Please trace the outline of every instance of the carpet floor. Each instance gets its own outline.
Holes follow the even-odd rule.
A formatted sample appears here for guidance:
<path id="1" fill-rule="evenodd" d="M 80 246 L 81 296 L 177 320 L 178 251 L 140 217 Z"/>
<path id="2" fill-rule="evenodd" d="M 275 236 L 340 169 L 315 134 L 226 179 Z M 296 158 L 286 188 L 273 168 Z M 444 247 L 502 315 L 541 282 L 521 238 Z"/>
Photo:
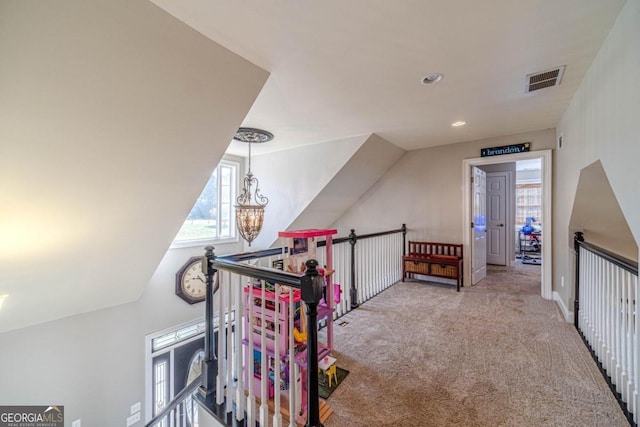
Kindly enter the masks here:
<path id="1" fill-rule="evenodd" d="M 413 280 L 398 283 L 337 321 L 334 334 L 337 365 L 351 372 L 328 400 L 334 412 L 325 423 L 325 427 L 368 426 L 628 426 L 626 419 L 573 326 L 564 320 L 555 302 L 540 298 L 540 266 L 520 265 L 515 268 L 491 267 L 487 278 L 474 287 L 463 287 L 458 294 L 453 287 Z"/>

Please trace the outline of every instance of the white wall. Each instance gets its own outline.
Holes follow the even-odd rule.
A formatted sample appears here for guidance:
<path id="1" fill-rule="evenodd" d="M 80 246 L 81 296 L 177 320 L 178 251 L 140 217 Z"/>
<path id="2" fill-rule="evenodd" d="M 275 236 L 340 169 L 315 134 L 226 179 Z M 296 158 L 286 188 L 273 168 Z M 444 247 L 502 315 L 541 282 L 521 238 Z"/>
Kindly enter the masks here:
<path id="1" fill-rule="evenodd" d="M 268 73 L 216 44 L 147 1 L 118 0 L 61 0 L 53 2 L 23 1 L 0 1 L 0 100 L 0 202 L 0 294 L 9 293 L 0 316 L 0 374 L 0 405 L 65 405 L 66 426 L 81 417 L 83 426 L 124 426 L 132 404 L 144 401 L 144 367 L 145 335 L 204 315 L 203 304 L 190 305 L 175 296 L 175 273 L 191 255 L 203 255 L 203 248 L 167 249 L 267 78 Z M 215 248 L 218 254 L 239 251 L 241 244 Z"/>
<path id="2" fill-rule="evenodd" d="M 0 405 L 30 405 L 59 404 L 65 406 L 66 427 L 74 420 L 81 417 L 83 426 L 112 426 L 125 425 L 130 406 L 138 402 L 142 402 L 142 413 L 145 414 L 145 336 L 178 324 L 204 317 L 204 303 L 189 305 L 175 295 L 175 274 L 190 257 L 204 255 L 202 246 L 169 250 L 148 284 L 141 298 L 137 301 L 0 334 Z M 215 252 L 219 255 L 240 251 L 240 245 L 217 245 Z"/>
<path id="3" fill-rule="evenodd" d="M 640 131 L 640 78 L 640 0 L 627 0 L 614 25 L 557 128 L 558 135 L 563 135 L 563 148 L 557 151 L 555 158 L 557 166 L 554 171 L 554 224 L 556 228 L 554 235 L 554 285 L 566 305 L 573 308 L 572 269 L 572 245 L 568 237 L 570 216 L 576 193 L 581 169 L 600 160 L 623 214 L 637 243 L 640 239 L 640 198 L 638 194 L 640 147 L 639 139 Z M 566 285 L 563 289 L 558 285 L 564 276 Z"/>
<path id="4" fill-rule="evenodd" d="M 0 158 L 0 294 L 9 294 L 0 313 L 0 332 L 138 299 L 145 286 L 266 80 L 268 73 L 229 51 L 147 1 L 111 0 L 61 0 L 53 1 L 0 1 Z"/>

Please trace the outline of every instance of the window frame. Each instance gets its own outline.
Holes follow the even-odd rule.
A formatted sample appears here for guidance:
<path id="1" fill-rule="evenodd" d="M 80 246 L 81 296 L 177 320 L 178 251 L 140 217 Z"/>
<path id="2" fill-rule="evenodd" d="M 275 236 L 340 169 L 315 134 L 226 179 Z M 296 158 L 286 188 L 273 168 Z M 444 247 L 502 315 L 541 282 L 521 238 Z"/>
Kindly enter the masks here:
<path id="1" fill-rule="evenodd" d="M 244 164 L 241 159 L 225 155 L 216 166 L 215 172 L 219 174 L 219 169 L 221 165 L 230 166 L 235 167 L 235 173 L 233 177 L 235 184 L 235 197 L 231 197 L 231 213 L 230 217 L 231 223 L 232 236 L 223 238 L 215 237 L 211 237 L 194 239 L 176 240 L 175 236 L 169 249 L 191 247 L 212 244 L 220 244 L 235 243 L 239 242 L 239 237 L 235 221 L 235 212 L 233 208 L 236 202 L 236 198 L 240 190 L 240 178 Z M 221 185 L 217 185 L 217 190 L 218 206 L 221 206 Z M 216 220 L 216 226 L 219 227 L 219 216 Z M 213 175 L 213 171 L 209 178 L 210 180 Z M 188 215 L 183 224 L 187 221 Z M 218 184 L 221 182 L 218 178 Z M 218 213 L 221 211 L 218 208 Z M 198 197 L 200 197 L 201 192 Z"/>

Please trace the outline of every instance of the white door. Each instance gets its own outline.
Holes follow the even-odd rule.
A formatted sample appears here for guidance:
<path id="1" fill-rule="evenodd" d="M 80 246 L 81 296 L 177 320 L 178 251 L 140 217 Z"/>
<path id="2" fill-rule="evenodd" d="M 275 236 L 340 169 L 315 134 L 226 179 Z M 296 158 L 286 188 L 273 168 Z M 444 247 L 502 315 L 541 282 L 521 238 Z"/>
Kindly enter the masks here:
<path id="1" fill-rule="evenodd" d="M 507 229 L 507 220 L 506 201 L 507 191 L 506 187 L 508 182 L 507 173 L 503 172 L 487 173 L 486 183 L 487 201 L 487 256 L 486 261 L 488 264 L 501 265 L 507 265 L 506 247 Z"/>
<path id="2" fill-rule="evenodd" d="M 486 181 L 486 173 L 480 169 L 474 166 L 473 169 L 473 217 L 472 227 L 473 231 L 472 266 L 472 284 L 476 284 L 486 276 Z"/>

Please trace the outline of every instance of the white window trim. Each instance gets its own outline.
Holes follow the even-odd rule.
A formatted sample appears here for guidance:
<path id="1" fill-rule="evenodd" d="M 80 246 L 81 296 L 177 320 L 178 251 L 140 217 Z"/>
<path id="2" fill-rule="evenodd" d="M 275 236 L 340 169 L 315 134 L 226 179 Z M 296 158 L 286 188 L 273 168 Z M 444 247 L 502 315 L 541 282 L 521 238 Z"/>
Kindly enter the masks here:
<path id="1" fill-rule="evenodd" d="M 208 238 L 196 239 L 180 240 L 178 241 L 174 239 L 171 244 L 169 249 L 175 249 L 191 247 L 239 243 L 240 239 L 236 229 L 234 237 L 222 238 Z M 239 193 L 241 184 L 241 179 L 244 175 L 244 162 L 242 158 L 233 156 L 225 155 L 220 161 L 219 163 L 231 163 L 237 166 L 236 171 L 236 197 Z M 234 227 L 236 227 L 235 218 L 234 219 Z"/>

